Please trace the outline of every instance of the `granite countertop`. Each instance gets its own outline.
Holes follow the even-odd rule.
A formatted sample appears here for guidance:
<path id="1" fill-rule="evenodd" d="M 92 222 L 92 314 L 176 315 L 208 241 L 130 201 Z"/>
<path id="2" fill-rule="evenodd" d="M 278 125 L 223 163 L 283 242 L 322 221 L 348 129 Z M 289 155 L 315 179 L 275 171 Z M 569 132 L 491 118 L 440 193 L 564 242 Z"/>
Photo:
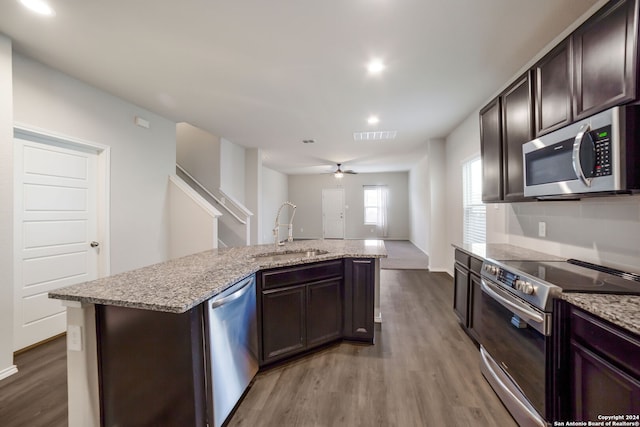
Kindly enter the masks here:
<path id="1" fill-rule="evenodd" d="M 452 244 L 452 246 L 478 258 L 498 260 L 511 260 L 518 261 L 522 260 L 535 261 L 565 261 L 566 258 L 559 257 L 520 247 L 509 244 L 495 243 L 488 243 L 486 244 Z"/>
<path id="2" fill-rule="evenodd" d="M 630 295 L 570 293 L 562 293 L 560 298 L 570 303 L 623 328 L 636 334 L 640 335 L 640 296 Z"/>
<path id="3" fill-rule="evenodd" d="M 246 277 L 260 270 L 277 267 L 302 264 L 344 258 L 383 258 L 387 256 L 383 240 L 301 240 L 287 243 L 283 246 L 277 247 L 273 244 L 211 250 L 99 279 L 58 289 L 49 293 L 49 298 L 57 299 L 178 313 L 183 313 L 214 296 Z M 328 251 L 315 256 L 276 261 L 253 259 L 257 254 L 315 250 Z"/>

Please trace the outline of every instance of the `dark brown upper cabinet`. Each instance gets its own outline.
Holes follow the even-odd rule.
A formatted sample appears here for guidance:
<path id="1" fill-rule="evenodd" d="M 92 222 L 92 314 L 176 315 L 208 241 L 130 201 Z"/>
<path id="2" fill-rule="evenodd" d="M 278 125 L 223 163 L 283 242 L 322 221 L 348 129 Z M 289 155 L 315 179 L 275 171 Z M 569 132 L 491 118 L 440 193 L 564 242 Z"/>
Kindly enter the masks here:
<path id="1" fill-rule="evenodd" d="M 523 162 L 522 145 L 533 138 L 533 99 L 532 80 L 528 71 L 508 87 L 501 96 L 502 128 L 503 191 L 503 201 L 508 202 L 524 200 Z"/>
<path id="2" fill-rule="evenodd" d="M 523 144 L 533 139 L 533 88 L 531 76 L 529 71 L 513 83 L 503 92 L 480 111 L 481 152 L 483 172 L 483 202 L 513 202 L 526 200 L 524 196 L 522 149 Z"/>
<path id="3" fill-rule="evenodd" d="M 533 68 L 535 92 L 535 131 L 537 137 L 572 123 L 571 70 L 571 58 L 570 39 L 567 38 L 541 59 Z"/>
<path id="4" fill-rule="evenodd" d="M 585 22 L 571 35 L 573 64 L 573 103 L 575 119 L 581 119 L 613 106 L 623 104 L 636 99 L 637 75 L 638 0 L 613 0 Z"/>
<path id="5" fill-rule="evenodd" d="M 483 108 L 480 112 L 480 127 L 483 185 L 482 192 L 482 198 L 483 202 L 497 202 L 502 201 L 503 194 L 502 181 L 502 133 L 501 118 L 500 97 L 497 97 Z"/>

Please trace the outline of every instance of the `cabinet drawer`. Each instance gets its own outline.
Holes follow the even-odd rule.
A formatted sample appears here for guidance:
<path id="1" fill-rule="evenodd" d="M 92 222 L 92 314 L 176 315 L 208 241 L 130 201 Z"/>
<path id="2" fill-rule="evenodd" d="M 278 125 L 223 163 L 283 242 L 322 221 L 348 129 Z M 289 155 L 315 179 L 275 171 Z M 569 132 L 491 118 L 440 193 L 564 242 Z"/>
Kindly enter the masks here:
<path id="1" fill-rule="evenodd" d="M 637 356 L 640 352 L 640 339 L 617 329 L 616 327 L 598 319 L 583 311 L 572 307 L 570 313 L 571 333 L 573 337 L 584 345 L 609 359 L 640 379 L 640 362 Z"/>
<path id="2" fill-rule="evenodd" d="M 483 261 L 483 260 L 474 257 L 470 257 L 470 269 L 471 271 L 479 276 L 481 272 Z"/>
<path id="3" fill-rule="evenodd" d="M 343 276 L 343 261 L 340 260 L 308 264 L 263 271 L 259 280 L 261 289 L 268 289 L 299 284 L 311 281 L 316 281 Z"/>
<path id="4" fill-rule="evenodd" d="M 455 252 L 455 261 L 461 264 L 467 268 L 469 268 L 470 256 L 464 252 L 456 249 Z"/>

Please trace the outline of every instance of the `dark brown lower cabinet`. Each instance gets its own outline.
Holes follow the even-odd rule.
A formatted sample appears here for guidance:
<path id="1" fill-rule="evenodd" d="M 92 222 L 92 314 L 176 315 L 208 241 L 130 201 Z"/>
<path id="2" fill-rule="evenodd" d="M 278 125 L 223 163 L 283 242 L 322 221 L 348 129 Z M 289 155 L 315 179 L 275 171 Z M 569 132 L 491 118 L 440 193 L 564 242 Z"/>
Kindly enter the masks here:
<path id="1" fill-rule="evenodd" d="M 291 354 L 296 353 L 306 348 L 306 310 L 305 306 L 306 286 L 297 286 L 280 289 L 262 291 L 262 339 L 263 347 L 262 356 L 264 362 L 274 361 Z"/>
<path id="2" fill-rule="evenodd" d="M 265 366 L 305 352 L 321 345 L 340 339 L 356 340 L 373 343 L 374 337 L 374 305 L 375 259 L 344 259 L 266 270 L 258 273 L 258 305 L 260 360 L 260 365 Z"/>
<path id="3" fill-rule="evenodd" d="M 96 305 L 96 313 L 100 393 L 101 425 L 106 427 L 117 426 L 206 426 L 206 414 L 205 361 L 202 304 L 183 314 L 178 314 L 112 306 Z"/>
<path id="4" fill-rule="evenodd" d="M 455 263 L 454 268 L 454 290 L 453 309 L 459 320 L 462 325 L 467 326 L 468 318 L 469 279 L 469 270 L 458 263 Z"/>
<path id="5" fill-rule="evenodd" d="M 345 259 L 345 312 L 344 335 L 345 339 L 355 340 L 373 343 L 374 339 L 374 316 L 375 270 L 375 259 Z"/>
<path id="6" fill-rule="evenodd" d="M 342 336 L 343 318 L 343 311 L 342 302 L 343 296 L 341 279 L 335 279 L 311 284 L 307 286 L 307 346 L 311 347 L 335 340 Z"/>
<path id="7" fill-rule="evenodd" d="M 481 292 L 480 283 L 480 273 L 483 260 L 456 248 L 454 256 L 455 260 L 454 267 L 454 288 L 453 307 L 454 311 L 465 331 L 470 335 L 473 340 L 477 342 L 477 336 L 473 328 L 474 320 L 476 313 L 475 307 L 478 303 Z"/>
<path id="8" fill-rule="evenodd" d="M 556 343 L 557 348 L 554 360 L 557 375 L 555 379 L 556 397 L 556 415 L 557 420 L 600 421 L 600 415 L 640 416 L 640 337 L 564 301 L 556 301 L 554 314 L 556 325 L 554 332 L 558 332 Z"/>
<path id="9" fill-rule="evenodd" d="M 480 321 L 481 315 L 481 308 L 480 310 L 482 296 L 481 281 L 480 276 L 475 274 L 471 274 L 470 279 L 470 284 L 469 288 L 470 292 L 469 297 L 469 311 L 467 331 L 474 341 L 479 342 L 479 337 L 476 331 L 476 323 Z"/>

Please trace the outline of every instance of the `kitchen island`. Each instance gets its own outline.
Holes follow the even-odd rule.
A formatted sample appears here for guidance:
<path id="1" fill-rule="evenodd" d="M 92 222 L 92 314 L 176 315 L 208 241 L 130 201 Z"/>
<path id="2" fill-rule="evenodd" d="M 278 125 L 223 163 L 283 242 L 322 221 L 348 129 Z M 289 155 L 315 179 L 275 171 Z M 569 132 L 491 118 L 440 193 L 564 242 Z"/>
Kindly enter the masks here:
<path id="1" fill-rule="evenodd" d="M 185 319 L 178 322 L 193 333 L 200 327 L 192 324 L 194 319 L 201 319 L 203 303 L 216 296 L 243 279 L 261 272 L 316 265 L 328 262 L 339 262 L 370 261 L 371 273 L 366 276 L 371 282 L 371 302 L 372 308 L 363 312 L 374 314 L 376 319 L 381 319 L 379 307 L 379 258 L 386 257 L 384 242 L 375 240 L 308 240 L 288 243 L 284 246 L 262 245 L 208 251 L 81 284 L 60 289 L 49 294 L 51 298 L 61 299 L 67 307 L 69 414 L 69 426 L 97 426 L 101 424 L 100 376 L 103 365 L 100 360 L 99 338 L 104 324 L 96 320 L 100 311 L 114 309 L 143 314 L 157 313 L 158 318 Z M 110 327 L 112 332 L 118 327 L 116 322 Z M 350 283 L 351 279 L 345 278 L 344 283 Z"/>

